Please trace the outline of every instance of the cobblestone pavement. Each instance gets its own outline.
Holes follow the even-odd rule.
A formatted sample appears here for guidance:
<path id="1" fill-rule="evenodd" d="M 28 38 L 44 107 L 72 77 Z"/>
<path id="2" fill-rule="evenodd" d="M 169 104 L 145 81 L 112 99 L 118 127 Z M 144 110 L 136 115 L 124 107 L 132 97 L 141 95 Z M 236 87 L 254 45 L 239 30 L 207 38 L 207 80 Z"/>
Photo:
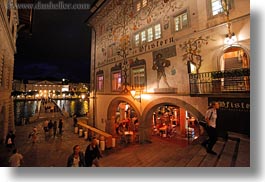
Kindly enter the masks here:
<path id="1" fill-rule="evenodd" d="M 136 143 L 128 144 L 119 144 L 118 140 L 116 147 L 103 151 L 103 157 L 100 161 L 102 167 L 250 167 L 250 146 L 249 139 L 232 137 L 226 142 L 219 139 L 214 148 L 214 149 L 219 155 L 216 156 L 206 153 L 205 149 L 201 146 L 199 142 L 189 142 L 185 139 L 181 138 L 173 140 L 169 138 L 162 138 L 158 136 L 152 136 L 152 143 L 140 144 Z M 21 154 L 23 154 L 24 158 L 23 167 L 65 167 L 66 165 L 68 156 L 72 153 L 72 149 L 74 145 L 78 144 L 81 146 L 81 150 L 85 151 L 86 147 L 90 142 L 74 133 L 74 130 L 72 118 L 64 118 L 64 131 L 62 136 L 51 137 L 47 136 L 46 138 L 43 129 L 43 118 L 38 121 L 24 126 L 16 126 L 16 146 Z M 8 159 L 11 153 L 2 143 L 0 146 L 0 167 L 8 166 Z M 34 126 L 38 128 L 38 139 L 34 145 L 28 137 Z M 62 116 L 59 114 L 47 116 L 57 120 Z"/>

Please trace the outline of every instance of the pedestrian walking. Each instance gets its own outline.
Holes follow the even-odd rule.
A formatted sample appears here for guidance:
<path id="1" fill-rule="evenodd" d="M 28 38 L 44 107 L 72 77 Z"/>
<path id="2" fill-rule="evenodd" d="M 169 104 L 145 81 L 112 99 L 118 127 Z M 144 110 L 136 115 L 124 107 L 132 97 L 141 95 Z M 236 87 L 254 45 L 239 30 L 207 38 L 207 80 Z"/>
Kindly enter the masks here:
<path id="1" fill-rule="evenodd" d="M 53 136 L 55 137 L 57 133 L 57 121 L 54 121 L 53 126 Z"/>
<path id="2" fill-rule="evenodd" d="M 15 137 L 16 137 L 12 130 L 10 130 L 8 134 L 6 136 L 5 143 L 8 149 L 11 150 L 14 145 L 15 147 Z"/>
<path id="3" fill-rule="evenodd" d="M 81 149 L 79 145 L 75 145 L 73 148 L 73 152 L 68 158 L 67 163 L 67 167 L 84 167 L 86 166 L 85 162 L 85 158 L 84 154 L 81 150 Z"/>
<path id="4" fill-rule="evenodd" d="M 45 135 L 46 138 L 48 132 L 49 132 L 48 124 L 49 124 L 48 120 L 45 120 L 43 124 L 43 128 Z"/>
<path id="5" fill-rule="evenodd" d="M 37 136 L 38 132 L 37 134 L 37 129 L 35 126 L 32 131 L 29 135 L 29 139 L 30 137 L 33 145 L 34 144 L 37 142 Z"/>
<path id="6" fill-rule="evenodd" d="M 50 120 L 48 124 L 49 136 L 52 136 L 52 132 L 53 126 L 52 120 Z"/>
<path id="7" fill-rule="evenodd" d="M 23 155 L 17 152 L 19 151 L 17 149 L 13 149 L 13 153 L 10 157 L 8 162 L 9 162 L 10 167 L 20 167 L 23 162 Z"/>
<path id="8" fill-rule="evenodd" d="M 212 150 L 212 149 L 215 144 L 217 140 L 216 120 L 217 118 L 217 109 L 219 109 L 219 103 L 217 102 L 213 102 L 206 112 L 205 119 L 207 124 L 206 131 L 208 135 L 209 138 L 202 143 L 201 145 L 206 148 L 207 153 L 214 154 L 212 155 L 217 155 L 217 153 Z"/>
<path id="9" fill-rule="evenodd" d="M 58 127 L 59 129 L 59 135 L 62 135 L 63 122 L 61 118 L 59 121 Z"/>
<path id="10" fill-rule="evenodd" d="M 102 155 L 99 149 L 96 138 L 94 136 L 91 142 L 87 147 L 85 153 L 85 158 L 86 164 L 88 167 L 92 167 L 92 165 L 95 165 L 96 167 L 100 167 L 99 159 L 103 156 Z"/>

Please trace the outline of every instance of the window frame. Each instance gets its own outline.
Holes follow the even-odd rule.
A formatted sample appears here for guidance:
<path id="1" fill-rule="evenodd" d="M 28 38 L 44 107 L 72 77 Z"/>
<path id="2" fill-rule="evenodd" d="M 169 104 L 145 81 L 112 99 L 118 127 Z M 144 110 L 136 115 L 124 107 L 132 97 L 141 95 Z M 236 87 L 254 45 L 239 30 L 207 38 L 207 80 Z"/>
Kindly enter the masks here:
<path id="1" fill-rule="evenodd" d="M 116 71 L 112 71 L 111 74 L 111 91 L 114 92 L 118 92 L 122 91 L 122 70 L 118 70 Z M 117 84 L 118 82 L 117 87 L 116 89 L 116 85 L 114 89 L 114 84 L 113 80 L 114 82 L 114 77 L 112 77 L 116 74 L 120 74 L 120 77 L 117 78 L 120 79 L 120 84 L 119 82 L 117 79 Z M 120 88 L 119 86 L 120 85 Z"/>
<path id="2" fill-rule="evenodd" d="M 177 14 L 173 17 L 173 28 L 174 32 L 179 32 L 183 30 L 188 28 L 190 23 L 189 18 L 189 14 L 187 9 Z M 180 25 L 179 30 L 176 30 L 176 24 L 177 26 L 176 21 L 176 20 L 179 16 L 181 18 L 180 23 Z M 187 20 L 187 22 L 185 26 L 182 25 L 184 24 L 183 21 L 184 23 L 183 18 L 184 14 L 186 14 Z"/>
<path id="3" fill-rule="evenodd" d="M 212 2 L 213 0 L 209 0 L 207 1 L 208 13 L 208 17 L 211 18 L 218 17 L 224 14 L 225 12 L 223 9 L 224 8 L 219 8 L 219 10 L 221 9 L 223 10 L 222 11 L 216 14 L 213 14 L 213 2 Z M 233 9 L 234 4 L 234 0 L 228 0 L 228 2 L 229 10 Z M 222 0 L 214 0 L 215 1 L 220 1 L 218 2 L 222 3 Z"/>
<path id="4" fill-rule="evenodd" d="M 146 43 L 151 43 L 149 42 L 155 41 L 161 38 L 162 38 L 162 32 L 161 23 L 159 22 L 157 23 L 155 23 L 150 26 L 147 27 L 141 30 L 136 32 L 133 36 L 133 38 L 134 46 L 137 47 L 142 45 Z M 160 28 L 159 37 L 156 37 L 156 32 L 155 27 L 158 26 L 158 24 Z M 151 32 L 152 37 L 153 38 L 149 39 L 150 38 L 150 34 L 148 33 L 151 28 L 152 30 L 152 34 Z M 145 38 L 143 42 L 142 38 L 143 32 L 145 34 Z M 136 39 L 136 37 L 139 37 L 139 39 Z"/>
<path id="5" fill-rule="evenodd" d="M 130 82 L 132 87 L 138 89 L 144 90 L 146 88 L 147 82 L 147 78 L 146 63 L 144 62 L 145 63 L 141 62 L 143 63 L 136 64 L 130 67 Z M 142 85 L 140 82 L 140 84 L 135 83 L 135 79 L 134 79 L 135 77 L 134 70 L 141 70 L 139 69 L 143 69 L 143 81 Z M 141 77 L 142 76 L 138 77 L 140 81 L 141 82 Z"/>
<path id="6" fill-rule="evenodd" d="M 96 83 L 97 84 L 96 87 L 97 92 L 104 92 L 104 74 L 99 74 L 97 75 L 96 76 L 96 80 L 97 78 Z M 100 88 L 100 82 L 99 78 L 102 77 L 102 88 Z"/>
<path id="7" fill-rule="evenodd" d="M 135 4 L 135 11 L 138 12 L 147 7 L 149 3 L 149 0 L 138 0 Z"/>

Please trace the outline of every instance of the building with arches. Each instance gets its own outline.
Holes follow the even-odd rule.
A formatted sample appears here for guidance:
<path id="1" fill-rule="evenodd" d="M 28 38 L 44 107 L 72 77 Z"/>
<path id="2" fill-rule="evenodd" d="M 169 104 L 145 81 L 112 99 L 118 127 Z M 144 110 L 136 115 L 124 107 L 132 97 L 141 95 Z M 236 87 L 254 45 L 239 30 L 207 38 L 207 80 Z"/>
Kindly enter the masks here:
<path id="1" fill-rule="evenodd" d="M 250 4 L 249 0 L 236 1 L 232 0 L 205 0 L 201 1 L 195 0 L 135 0 L 129 1 L 109 0 L 95 2 L 90 10 L 91 15 L 87 18 L 87 24 L 91 29 L 92 34 L 91 59 L 90 124 L 98 128 L 115 135 L 117 126 L 121 123 L 128 121 L 132 122 L 136 120 L 139 137 L 142 143 L 151 141 L 154 131 L 164 131 L 158 129 L 170 124 L 178 127 L 178 135 L 186 137 L 187 129 L 197 121 L 203 118 L 210 102 L 218 101 L 221 107 L 219 111 L 220 121 L 218 125 L 220 135 L 226 135 L 227 131 L 250 135 Z"/>

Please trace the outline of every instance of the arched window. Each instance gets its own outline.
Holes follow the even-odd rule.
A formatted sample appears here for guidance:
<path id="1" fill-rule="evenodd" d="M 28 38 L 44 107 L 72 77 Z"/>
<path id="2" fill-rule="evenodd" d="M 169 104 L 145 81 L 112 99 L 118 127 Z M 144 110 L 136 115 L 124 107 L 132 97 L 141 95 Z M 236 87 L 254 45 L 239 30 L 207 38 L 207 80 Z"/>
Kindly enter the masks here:
<path id="1" fill-rule="evenodd" d="M 249 91 L 250 87 L 249 82 L 250 81 L 249 77 L 250 59 L 248 54 L 243 48 L 234 46 L 226 49 L 221 57 L 220 64 L 221 70 L 224 74 L 222 80 L 222 85 L 224 89 L 224 91 Z"/>

